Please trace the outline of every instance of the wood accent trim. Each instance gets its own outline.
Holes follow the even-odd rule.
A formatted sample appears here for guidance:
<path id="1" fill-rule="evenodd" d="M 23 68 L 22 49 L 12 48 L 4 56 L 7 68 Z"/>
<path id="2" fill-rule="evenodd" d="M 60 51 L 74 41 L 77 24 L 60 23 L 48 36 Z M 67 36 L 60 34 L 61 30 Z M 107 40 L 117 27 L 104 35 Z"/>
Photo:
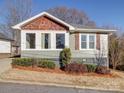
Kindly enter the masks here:
<path id="1" fill-rule="evenodd" d="M 79 33 L 75 33 L 75 50 L 79 50 Z"/>
<path id="2" fill-rule="evenodd" d="M 21 27 L 21 29 L 26 30 L 65 30 L 69 31 L 69 27 L 64 26 L 66 25 L 61 24 L 50 18 L 46 16 L 42 16 L 40 17 L 35 19 L 30 22 L 29 22 Z"/>
<path id="3" fill-rule="evenodd" d="M 96 49 L 100 50 L 100 34 L 98 32 L 96 35 Z"/>

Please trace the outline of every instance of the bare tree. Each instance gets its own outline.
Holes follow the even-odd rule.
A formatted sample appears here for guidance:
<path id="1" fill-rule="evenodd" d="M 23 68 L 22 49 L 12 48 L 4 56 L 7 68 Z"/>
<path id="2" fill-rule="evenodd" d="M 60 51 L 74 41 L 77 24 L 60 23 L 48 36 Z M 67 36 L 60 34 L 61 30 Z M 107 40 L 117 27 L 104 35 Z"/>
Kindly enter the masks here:
<path id="1" fill-rule="evenodd" d="M 20 31 L 15 31 L 10 27 L 14 25 L 15 25 L 24 20 L 30 17 L 32 13 L 32 0 L 5 0 L 5 14 L 4 12 L 5 24 L 6 26 L 8 31 L 12 33 L 12 36 L 16 42 L 14 43 L 18 46 L 20 46 Z"/>
<path id="2" fill-rule="evenodd" d="M 68 23 L 75 26 L 79 27 L 83 27 L 86 26 L 84 27 L 88 26 L 92 27 L 96 27 L 96 26 L 95 22 L 94 22 L 90 20 L 89 19 L 87 15 L 86 16 L 85 12 L 74 9 L 70 9 L 66 7 L 54 7 L 56 8 L 52 8 L 48 10 L 47 11 L 51 14 L 55 16 Z"/>
<path id="3" fill-rule="evenodd" d="M 111 66 L 112 64 L 113 69 L 117 69 L 116 68 L 121 62 L 122 52 L 122 48 L 120 40 L 120 36 L 119 38 L 116 34 L 114 34 L 110 36 L 109 41 L 109 59 Z"/>

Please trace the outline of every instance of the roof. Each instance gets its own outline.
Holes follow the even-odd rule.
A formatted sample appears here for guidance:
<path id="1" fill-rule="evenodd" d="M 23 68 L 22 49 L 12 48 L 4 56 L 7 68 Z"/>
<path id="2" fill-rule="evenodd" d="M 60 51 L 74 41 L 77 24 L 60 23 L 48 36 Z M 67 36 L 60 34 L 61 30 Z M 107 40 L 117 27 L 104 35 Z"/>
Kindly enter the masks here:
<path id="1" fill-rule="evenodd" d="M 13 40 L 5 36 L 4 34 L 0 33 L 0 39 L 9 41 L 13 41 Z"/>
<path id="2" fill-rule="evenodd" d="M 87 27 L 82 27 L 80 24 L 80 26 L 75 24 L 71 25 L 73 24 L 69 24 L 54 16 L 46 12 L 43 12 L 41 13 L 26 20 L 14 26 L 12 26 L 13 29 L 17 29 L 21 30 L 21 26 L 22 26 L 31 21 L 37 18 L 42 16 L 46 16 L 53 19 L 58 22 L 70 28 L 68 29 L 73 32 L 97 32 L 101 33 L 105 32 L 106 33 L 110 33 L 116 31 L 116 30 L 105 29 L 93 28 L 89 27 L 91 28 Z"/>
<path id="3" fill-rule="evenodd" d="M 43 12 L 39 14 L 24 21 L 12 27 L 12 28 L 17 29 L 21 29 L 21 25 L 22 26 L 27 23 L 37 18 L 42 16 L 46 16 L 53 19 L 58 22 L 68 27 L 70 28 L 68 29 L 74 29 L 74 27 L 67 23 L 52 15 L 46 12 Z"/>

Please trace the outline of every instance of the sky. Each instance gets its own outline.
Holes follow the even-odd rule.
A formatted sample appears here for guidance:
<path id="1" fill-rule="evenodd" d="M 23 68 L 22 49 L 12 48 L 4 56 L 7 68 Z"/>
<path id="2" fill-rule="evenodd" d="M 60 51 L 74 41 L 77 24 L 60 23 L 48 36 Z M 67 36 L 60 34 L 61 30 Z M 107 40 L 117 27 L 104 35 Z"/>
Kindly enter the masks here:
<path id="1" fill-rule="evenodd" d="M 33 13 L 36 14 L 37 14 L 41 12 L 50 8 L 61 6 L 64 6 L 70 8 L 74 8 L 81 11 L 84 11 L 92 21 L 96 21 L 94 22 L 98 25 L 96 26 L 109 25 L 113 25 L 118 27 L 124 29 L 124 0 L 33 0 Z M 4 0 L 0 0 L 0 6 L 2 5 Z M 1 18 L 0 21 L 2 20 Z"/>

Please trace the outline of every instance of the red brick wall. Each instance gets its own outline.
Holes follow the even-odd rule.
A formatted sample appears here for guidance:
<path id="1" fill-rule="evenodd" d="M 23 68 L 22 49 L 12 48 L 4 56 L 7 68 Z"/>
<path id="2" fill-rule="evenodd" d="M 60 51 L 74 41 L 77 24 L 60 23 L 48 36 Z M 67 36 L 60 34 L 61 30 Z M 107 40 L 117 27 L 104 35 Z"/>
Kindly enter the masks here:
<path id="1" fill-rule="evenodd" d="M 26 24 L 21 27 L 23 30 L 69 30 L 69 28 L 51 19 L 45 16 L 42 16 Z"/>

